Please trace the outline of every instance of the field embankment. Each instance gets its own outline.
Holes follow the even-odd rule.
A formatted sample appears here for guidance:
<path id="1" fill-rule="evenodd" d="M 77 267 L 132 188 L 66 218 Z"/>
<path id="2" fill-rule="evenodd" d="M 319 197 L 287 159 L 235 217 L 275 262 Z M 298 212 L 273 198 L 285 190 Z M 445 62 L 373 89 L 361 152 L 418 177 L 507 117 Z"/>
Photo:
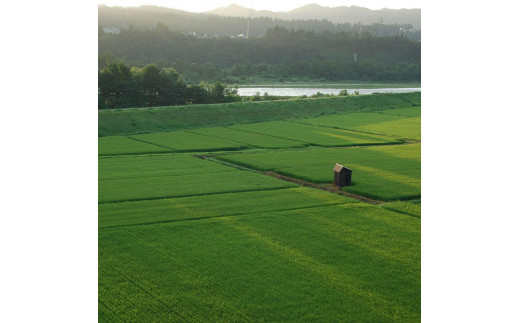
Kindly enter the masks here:
<path id="1" fill-rule="evenodd" d="M 393 108 L 407 107 L 420 104 L 421 92 L 414 93 L 388 94 L 311 99 L 242 103 L 234 103 L 207 105 L 196 105 L 148 108 L 110 110 L 98 111 L 98 136 L 127 135 L 218 126 L 227 126 L 231 125 L 305 117 L 313 117 L 343 112 L 363 111 Z"/>

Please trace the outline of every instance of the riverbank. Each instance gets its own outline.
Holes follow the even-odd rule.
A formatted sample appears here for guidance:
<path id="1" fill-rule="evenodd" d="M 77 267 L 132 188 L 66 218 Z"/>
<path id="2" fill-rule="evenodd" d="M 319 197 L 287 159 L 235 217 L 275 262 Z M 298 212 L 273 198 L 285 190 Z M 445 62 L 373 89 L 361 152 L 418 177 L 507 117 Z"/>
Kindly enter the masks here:
<path id="1" fill-rule="evenodd" d="M 293 87 L 238 87 L 238 95 L 243 96 L 253 96 L 264 95 L 266 92 L 269 96 L 284 97 L 297 97 L 306 96 L 308 97 L 319 93 L 327 95 L 339 95 L 341 91 L 346 89 L 351 96 L 351 94 L 362 95 L 367 95 L 377 93 L 397 93 L 420 92 L 421 88 L 420 87 L 410 88 L 406 87 L 400 88 L 345 88 L 347 87 L 339 88 Z"/>
<path id="2" fill-rule="evenodd" d="M 312 99 L 294 99 L 279 101 L 242 102 L 220 104 L 172 106 L 166 107 L 102 110 L 98 112 L 98 136 L 119 135 L 125 135 L 218 126 L 227 126 L 235 124 L 243 124 L 264 121 L 278 120 L 334 114 L 340 112 L 351 112 L 365 110 L 373 110 L 391 107 L 406 107 L 420 104 L 421 92 L 408 93 L 371 95 L 366 95 L 339 97 L 340 96 Z"/>
<path id="3" fill-rule="evenodd" d="M 258 88 L 262 87 L 267 88 L 320 88 L 343 89 L 364 89 L 387 88 L 421 88 L 421 82 L 414 82 L 402 83 L 396 82 L 392 83 L 388 82 L 374 82 L 352 81 L 348 81 L 346 82 L 265 82 L 242 84 L 236 85 L 240 88 Z"/>

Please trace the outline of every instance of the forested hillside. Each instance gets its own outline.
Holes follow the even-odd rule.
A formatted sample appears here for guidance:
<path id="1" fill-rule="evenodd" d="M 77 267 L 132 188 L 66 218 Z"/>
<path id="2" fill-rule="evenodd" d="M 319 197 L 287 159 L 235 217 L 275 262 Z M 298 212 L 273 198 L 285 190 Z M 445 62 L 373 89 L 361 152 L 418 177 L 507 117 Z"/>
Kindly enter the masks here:
<path id="1" fill-rule="evenodd" d="M 294 78 L 300 80 L 367 80 L 416 81 L 420 80 L 420 69 L 421 49 L 420 42 L 410 40 L 403 36 L 375 37 L 367 33 L 363 34 L 348 32 L 290 30 L 278 26 L 268 30 L 263 37 L 237 38 L 203 38 L 177 31 L 171 31 L 166 25 L 159 23 L 153 30 L 144 30 L 131 27 L 118 33 L 105 33 L 102 27 L 99 28 L 99 68 L 103 68 L 108 63 L 121 59 L 129 65 L 142 67 L 150 63 L 156 63 L 161 67 L 172 66 L 190 82 L 219 80 L 229 83 L 239 82 L 246 77 L 261 77 L 267 79 Z"/>
<path id="2" fill-rule="evenodd" d="M 417 12 L 410 16 L 402 13 L 411 10 L 388 10 L 372 11 L 365 8 L 353 7 L 347 8 L 351 14 L 341 13 L 339 9 L 330 11 L 335 14 L 331 17 L 341 16 L 345 19 L 340 21 L 324 18 L 311 18 L 308 10 L 300 13 L 302 18 L 297 15 L 279 16 L 264 16 L 261 11 L 256 15 L 242 16 L 220 16 L 212 14 L 194 13 L 172 9 L 152 6 L 130 7 L 109 7 L 101 5 L 98 8 L 98 22 L 102 27 L 116 32 L 120 30 L 127 29 L 131 26 L 138 29 L 154 29 L 159 22 L 173 31 L 181 31 L 185 33 L 194 33 L 199 36 L 222 37 L 228 36 L 235 37 L 241 34 L 246 35 L 249 22 L 249 36 L 254 37 L 263 36 L 268 29 L 278 26 L 290 29 L 320 32 L 324 31 L 341 32 L 339 31 L 368 33 L 375 36 L 392 36 L 400 33 L 413 40 L 420 40 L 420 10 L 414 8 Z M 382 18 L 384 23 L 379 23 Z M 395 16 L 404 15 L 400 18 Z"/>

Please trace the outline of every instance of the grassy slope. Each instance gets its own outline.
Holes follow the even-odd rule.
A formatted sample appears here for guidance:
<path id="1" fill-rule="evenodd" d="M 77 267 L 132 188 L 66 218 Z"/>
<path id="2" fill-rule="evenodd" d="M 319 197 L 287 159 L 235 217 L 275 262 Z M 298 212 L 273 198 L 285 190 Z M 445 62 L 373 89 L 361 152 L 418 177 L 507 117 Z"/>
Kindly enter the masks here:
<path id="1" fill-rule="evenodd" d="M 167 107 L 98 111 L 98 136 L 121 135 L 128 135 L 217 126 L 221 126 L 304 117 L 310 117 L 343 112 L 404 107 L 420 104 L 421 93 L 389 94 L 327 98 L 261 102 L 217 104 L 213 105 L 198 105 Z"/>

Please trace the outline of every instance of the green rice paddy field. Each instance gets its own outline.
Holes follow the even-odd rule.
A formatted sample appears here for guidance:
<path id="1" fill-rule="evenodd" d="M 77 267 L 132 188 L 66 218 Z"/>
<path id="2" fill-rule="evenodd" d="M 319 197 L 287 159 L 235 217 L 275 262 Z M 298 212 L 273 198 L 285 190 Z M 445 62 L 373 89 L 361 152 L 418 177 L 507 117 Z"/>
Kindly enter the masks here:
<path id="1" fill-rule="evenodd" d="M 353 186 L 345 187 L 344 190 L 360 195 L 383 200 L 392 200 L 399 199 L 403 200 L 420 198 L 420 144 L 381 146 L 357 147 L 337 149 L 324 148 L 289 150 L 221 155 L 217 158 L 233 163 L 264 171 L 274 171 L 281 174 L 315 183 L 331 183 L 333 179 L 332 167 L 337 163 L 345 166 L 353 170 L 352 181 Z"/>
<path id="2" fill-rule="evenodd" d="M 420 178 L 420 106 L 403 106 L 341 112 L 327 116 L 288 118 L 263 122 L 150 133 L 99 137 L 98 278 L 99 322 L 244 321 L 314 321 L 419 322 L 421 317 Z M 342 188 L 347 192 L 378 200 L 379 204 L 368 204 L 356 198 L 329 192 L 333 178 L 332 168 L 336 162 L 353 169 L 353 186 Z M 270 171 L 312 183 L 307 187 L 266 175 L 263 171 Z"/>

